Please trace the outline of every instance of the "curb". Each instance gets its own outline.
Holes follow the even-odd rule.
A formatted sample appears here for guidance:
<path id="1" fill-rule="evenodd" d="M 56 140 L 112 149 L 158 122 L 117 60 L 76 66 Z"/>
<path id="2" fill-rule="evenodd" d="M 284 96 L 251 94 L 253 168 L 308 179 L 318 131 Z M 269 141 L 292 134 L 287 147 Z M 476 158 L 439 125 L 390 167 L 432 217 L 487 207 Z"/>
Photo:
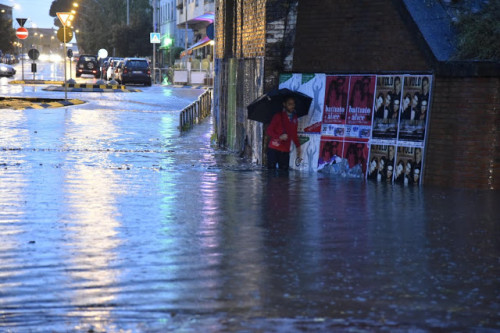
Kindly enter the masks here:
<path id="1" fill-rule="evenodd" d="M 61 81 L 57 81 L 43 80 L 12 80 L 14 81 L 10 81 L 9 84 L 61 84 L 61 85 L 65 82 Z"/>
<path id="2" fill-rule="evenodd" d="M 68 84 L 66 86 L 68 92 L 142 92 L 138 89 L 129 89 L 122 85 L 104 85 L 82 84 Z M 50 86 L 42 89 L 48 91 L 65 91 L 65 85 L 59 86 Z"/>
<path id="3" fill-rule="evenodd" d="M 190 85 L 169 85 L 170 87 L 175 88 L 195 89 L 203 89 L 207 90 L 213 88 L 213 86 L 199 85 L 194 86 Z"/>
<path id="4" fill-rule="evenodd" d="M 70 99 L 66 100 L 62 99 L 51 99 L 33 98 L 11 97 L 0 97 L 0 109 L 3 109 L 7 108 L 16 110 L 35 109 L 39 109 L 56 108 L 68 106 L 77 105 L 85 103 L 84 101 L 76 99 Z"/>

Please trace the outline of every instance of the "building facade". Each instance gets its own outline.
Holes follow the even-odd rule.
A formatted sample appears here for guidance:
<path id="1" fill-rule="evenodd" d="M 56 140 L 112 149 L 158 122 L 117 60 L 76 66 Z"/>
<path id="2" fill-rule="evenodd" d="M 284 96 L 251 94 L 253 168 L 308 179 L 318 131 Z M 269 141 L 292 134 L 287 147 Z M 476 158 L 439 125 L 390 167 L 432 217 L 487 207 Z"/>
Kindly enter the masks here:
<path id="1" fill-rule="evenodd" d="M 247 105 L 265 92 L 278 87 L 281 73 L 321 73 L 328 75 L 356 74 L 361 75 L 424 74 L 432 76 L 432 92 L 426 141 L 423 181 L 426 185 L 496 189 L 500 188 L 500 151 L 498 141 L 500 130 L 500 63 L 454 61 L 450 24 L 441 20 L 447 15 L 436 15 L 444 11 L 439 1 L 425 2 L 414 0 L 375 0 L 368 2 L 347 2 L 339 0 L 296 1 L 252 0 L 218 0 L 216 6 L 216 46 L 214 98 L 214 110 L 218 143 L 223 147 L 248 157 L 260 165 L 265 159 L 266 138 L 263 125 L 247 119 Z"/>

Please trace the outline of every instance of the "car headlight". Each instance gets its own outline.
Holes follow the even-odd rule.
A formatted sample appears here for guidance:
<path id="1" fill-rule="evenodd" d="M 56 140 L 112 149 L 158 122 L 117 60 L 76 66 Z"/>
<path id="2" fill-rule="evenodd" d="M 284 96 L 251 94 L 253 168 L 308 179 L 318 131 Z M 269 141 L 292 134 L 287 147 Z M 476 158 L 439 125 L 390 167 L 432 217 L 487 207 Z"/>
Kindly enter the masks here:
<path id="1" fill-rule="evenodd" d="M 8 71 L 9 70 L 8 67 L 4 66 L 0 66 L 0 70 L 3 71 Z"/>

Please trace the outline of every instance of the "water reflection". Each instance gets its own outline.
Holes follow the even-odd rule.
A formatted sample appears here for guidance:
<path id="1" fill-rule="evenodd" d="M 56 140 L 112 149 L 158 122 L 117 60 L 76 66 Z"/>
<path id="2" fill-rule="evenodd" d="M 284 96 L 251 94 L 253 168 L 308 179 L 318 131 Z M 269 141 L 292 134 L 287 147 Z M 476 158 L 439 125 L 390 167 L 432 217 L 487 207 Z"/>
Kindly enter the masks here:
<path id="1" fill-rule="evenodd" d="M 66 272 L 69 276 L 70 285 L 73 293 L 70 297 L 73 308 L 67 315 L 71 317 L 77 317 L 83 327 L 87 324 L 98 330 L 104 329 L 101 323 L 108 323 L 115 294 L 119 289 L 115 286 L 121 271 L 116 267 L 117 257 L 116 251 L 121 242 L 117 236 L 120 225 L 119 219 L 121 214 L 116 207 L 116 197 L 124 192 L 118 183 L 119 178 L 111 170 L 97 170 L 91 167 L 81 165 L 66 173 L 63 192 L 67 194 L 65 200 L 67 207 L 60 223 L 65 224 L 65 249 L 67 264 Z"/>
<path id="2" fill-rule="evenodd" d="M 181 331 L 189 332 L 260 331 L 265 332 L 336 331 L 464 331 L 499 330 L 500 251 L 498 222 L 500 196 L 499 192 L 441 190 L 428 187 L 411 188 L 347 179 L 334 179 L 320 174 L 267 172 L 226 152 L 215 151 L 210 145 L 210 127 L 199 126 L 180 136 L 176 130 L 176 114 L 110 112 L 75 109 L 65 112 L 49 111 L 50 122 L 30 113 L 0 116 L 0 123 L 9 133 L 0 132 L 0 146 L 25 148 L 3 151 L 0 172 L 0 312 L 0 328 L 24 331 L 128 331 L 146 332 Z M 34 139 L 33 126 L 47 127 L 51 123 L 61 123 Z M 55 149 L 24 149 L 30 146 L 50 146 Z"/>

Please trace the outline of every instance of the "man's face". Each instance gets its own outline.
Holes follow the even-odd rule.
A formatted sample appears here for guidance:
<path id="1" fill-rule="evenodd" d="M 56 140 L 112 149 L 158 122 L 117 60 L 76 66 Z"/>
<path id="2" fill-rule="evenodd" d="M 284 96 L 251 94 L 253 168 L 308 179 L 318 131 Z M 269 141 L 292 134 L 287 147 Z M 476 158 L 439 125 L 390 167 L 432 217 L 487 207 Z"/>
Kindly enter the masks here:
<path id="1" fill-rule="evenodd" d="M 388 93 L 385 99 L 385 105 L 388 106 L 390 105 L 391 99 L 391 95 L 389 94 Z"/>
<path id="2" fill-rule="evenodd" d="M 425 113 L 427 110 L 427 101 L 423 100 L 425 101 L 422 101 L 421 106 L 421 112 Z"/>
<path id="3" fill-rule="evenodd" d="M 295 109 L 295 100 L 290 98 L 291 99 L 287 99 L 283 104 L 285 109 L 289 112 L 293 112 Z"/>
<path id="4" fill-rule="evenodd" d="M 429 89 L 429 85 L 428 81 L 424 80 L 422 83 L 422 89 L 425 95 L 427 93 Z"/>
<path id="5" fill-rule="evenodd" d="M 412 107 L 415 108 L 417 107 L 418 103 L 418 96 L 416 95 L 415 94 L 412 100 Z"/>
<path id="6" fill-rule="evenodd" d="M 395 90 L 398 94 L 401 90 L 401 84 L 400 80 L 395 80 Z"/>
<path id="7" fill-rule="evenodd" d="M 392 164 L 391 166 L 390 164 L 387 168 L 387 177 L 388 179 L 392 178 L 393 168 Z"/>
<path id="8" fill-rule="evenodd" d="M 396 99 L 395 101 L 394 99 L 394 110 L 395 112 L 399 112 L 400 101 Z"/>

